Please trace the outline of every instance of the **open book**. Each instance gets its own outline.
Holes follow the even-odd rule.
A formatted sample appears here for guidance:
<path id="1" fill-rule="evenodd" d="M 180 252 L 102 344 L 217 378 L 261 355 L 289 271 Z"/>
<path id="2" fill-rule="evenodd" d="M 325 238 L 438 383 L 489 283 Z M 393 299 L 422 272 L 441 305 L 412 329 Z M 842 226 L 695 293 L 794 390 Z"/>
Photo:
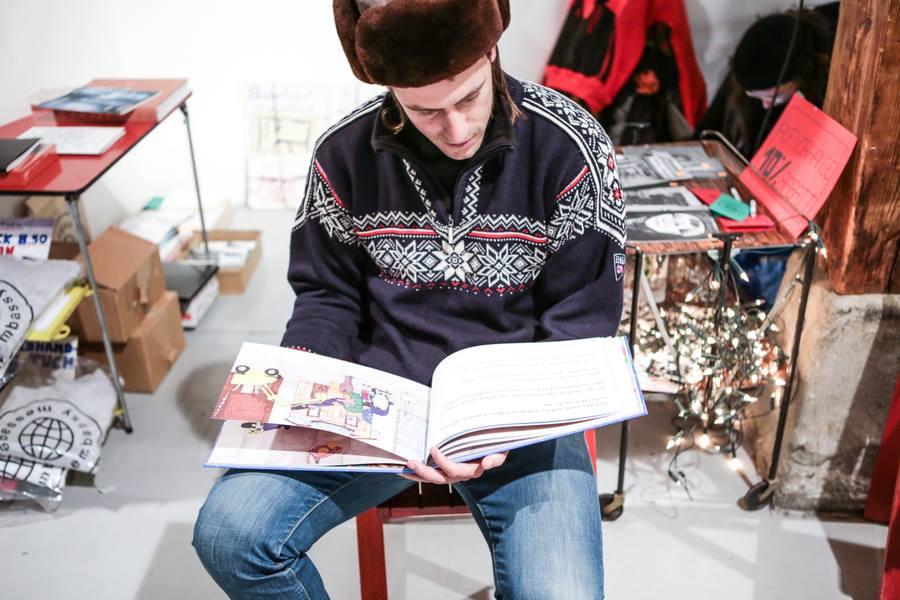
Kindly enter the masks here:
<path id="1" fill-rule="evenodd" d="M 644 415 L 646 410 L 625 338 L 595 338 L 571 341 L 488 345 L 463 349 L 445 358 L 434 371 L 431 388 L 386 372 L 306 352 L 252 343 L 243 344 L 211 417 L 226 420 L 205 466 L 214 467 L 404 471 L 408 460 L 428 461 L 430 448 L 437 447 L 453 461 L 463 461 Z"/>

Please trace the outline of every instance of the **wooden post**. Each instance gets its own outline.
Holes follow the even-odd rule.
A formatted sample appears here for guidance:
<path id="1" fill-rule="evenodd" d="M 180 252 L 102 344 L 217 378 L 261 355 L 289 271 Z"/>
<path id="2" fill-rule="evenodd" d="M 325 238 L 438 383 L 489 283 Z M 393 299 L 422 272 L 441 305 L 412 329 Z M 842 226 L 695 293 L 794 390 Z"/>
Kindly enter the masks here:
<path id="1" fill-rule="evenodd" d="M 823 110 L 856 135 L 859 141 L 843 174 L 823 209 L 824 236 L 828 252 L 827 270 L 834 290 L 839 294 L 900 293 L 900 144 L 900 0 L 843 0 L 830 69 L 828 87 Z"/>

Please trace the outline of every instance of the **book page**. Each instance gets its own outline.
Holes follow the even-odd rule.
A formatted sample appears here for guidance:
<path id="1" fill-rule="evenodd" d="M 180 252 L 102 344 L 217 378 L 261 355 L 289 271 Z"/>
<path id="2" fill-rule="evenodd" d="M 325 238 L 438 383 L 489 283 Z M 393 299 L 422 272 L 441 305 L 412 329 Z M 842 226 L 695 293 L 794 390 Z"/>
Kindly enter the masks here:
<path id="1" fill-rule="evenodd" d="M 455 353 L 443 361 L 434 372 L 428 447 L 439 445 L 444 441 L 476 430 L 515 426 L 573 422 L 633 411 L 634 407 L 644 405 L 624 338 L 593 338 L 572 341 L 492 345 L 471 348 Z"/>
<path id="2" fill-rule="evenodd" d="M 376 468 L 377 465 L 394 464 L 401 468 L 405 466 L 406 460 L 358 441 L 332 433 L 311 429 L 278 425 L 224 421 L 215 445 L 204 465 L 208 467 L 231 468 L 250 468 L 300 470 L 322 469 L 327 470 L 355 465 Z"/>
<path id="3" fill-rule="evenodd" d="M 530 444 L 540 443 L 552 439 L 571 434 L 617 423 L 632 418 L 648 414 L 642 398 L 629 409 L 625 409 L 623 413 L 616 413 L 593 419 L 564 424 L 536 426 L 529 429 L 523 429 L 522 433 L 514 438 L 503 436 L 489 436 L 469 445 L 458 445 L 455 449 L 445 452 L 446 456 L 456 462 L 464 462 L 478 459 L 489 454 L 510 450 Z"/>
<path id="4" fill-rule="evenodd" d="M 430 388 L 401 377 L 359 365 L 293 349 L 250 343 L 244 343 L 228 377 L 212 414 L 212 418 L 245 422 L 307 427 L 355 439 L 404 458 L 422 460 L 426 451 L 425 443 Z"/>

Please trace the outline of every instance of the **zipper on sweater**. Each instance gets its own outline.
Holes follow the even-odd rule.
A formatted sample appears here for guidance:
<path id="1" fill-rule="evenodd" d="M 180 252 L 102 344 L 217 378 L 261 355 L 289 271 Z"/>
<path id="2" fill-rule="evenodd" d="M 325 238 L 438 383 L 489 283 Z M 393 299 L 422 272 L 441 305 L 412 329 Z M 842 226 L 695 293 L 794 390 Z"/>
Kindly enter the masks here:
<path id="1" fill-rule="evenodd" d="M 462 199 L 462 194 L 457 192 L 461 183 L 466 182 L 474 171 L 486 164 L 488 160 L 505 150 L 513 146 L 507 145 L 503 145 L 492 149 L 481 156 L 478 162 L 470 166 L 466 169 L 458 176 L 451 194 L 451 202 L 449 218 L 449 224 L 452 234 L 453 218 L 453 212 Z"/>
<path id="2" fill-rule="evenodd" d="M 478 162 L 463 171 L 457 179 L 451 192 L 450 203 L 447 212 L 447 223 L 449 236 L 452 242 L 453 236 L 454 221 L 453 214 L 458 203 L 456 202 L 457 190 L 461 182 L 466 181 L 473 171 L 486 163 L 489 159 L 503 151 L 513 147 L 512 145 L 504 144 L 492 149 L 480 157 Z M 435 184 L 435 178 L 432 173 L 425 168 L 405 147 L 399 144 L 391 143 L 393 144 L 384 144 L 385 148 L 393 152 L 401 158 L 410 162 L 416 169 L 418 173 L 425 176 L 430 179 L 433 187 L 439 188 L 440 186 Z M 443 202 L 438 201 L 443 207 Z"/>

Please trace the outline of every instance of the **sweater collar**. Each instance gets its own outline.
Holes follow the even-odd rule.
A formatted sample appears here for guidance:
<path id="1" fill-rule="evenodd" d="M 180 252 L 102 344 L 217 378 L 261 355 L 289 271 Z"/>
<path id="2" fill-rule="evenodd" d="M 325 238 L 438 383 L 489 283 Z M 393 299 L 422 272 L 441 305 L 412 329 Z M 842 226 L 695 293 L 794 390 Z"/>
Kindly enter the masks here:
<path id="1" fill-rule="evenodd" d="M 376 113 L 371 139 L 371 145 L 375 151 L 392 151 L 404 158 L 411 159 L 418 162 L 422 158 L 418 149 L 400 134 L 393 134 L 382 124 L 381 113 L 385 108 L 391 108 L 394 102 L 390 94 L 385 94 L 382 106 Z M 468 159 L 470 164 L 478 163 L 482 157 L 499 149 L 515 147 L 516 127 L 510 122 L 505 110 L 492 117 L 488 125 L 488 131 L 481 146 L 473 157 Z M 505 74 L 507 85 L 511 96 L 516 105 L 520 106 L 524 93 L 522 84 L 517 80 Z M 420 136 L 438 152 L 441 152 L 416 131 L 411 134 Z M 406 127 L 416 127 L 409 122 Z"/>

